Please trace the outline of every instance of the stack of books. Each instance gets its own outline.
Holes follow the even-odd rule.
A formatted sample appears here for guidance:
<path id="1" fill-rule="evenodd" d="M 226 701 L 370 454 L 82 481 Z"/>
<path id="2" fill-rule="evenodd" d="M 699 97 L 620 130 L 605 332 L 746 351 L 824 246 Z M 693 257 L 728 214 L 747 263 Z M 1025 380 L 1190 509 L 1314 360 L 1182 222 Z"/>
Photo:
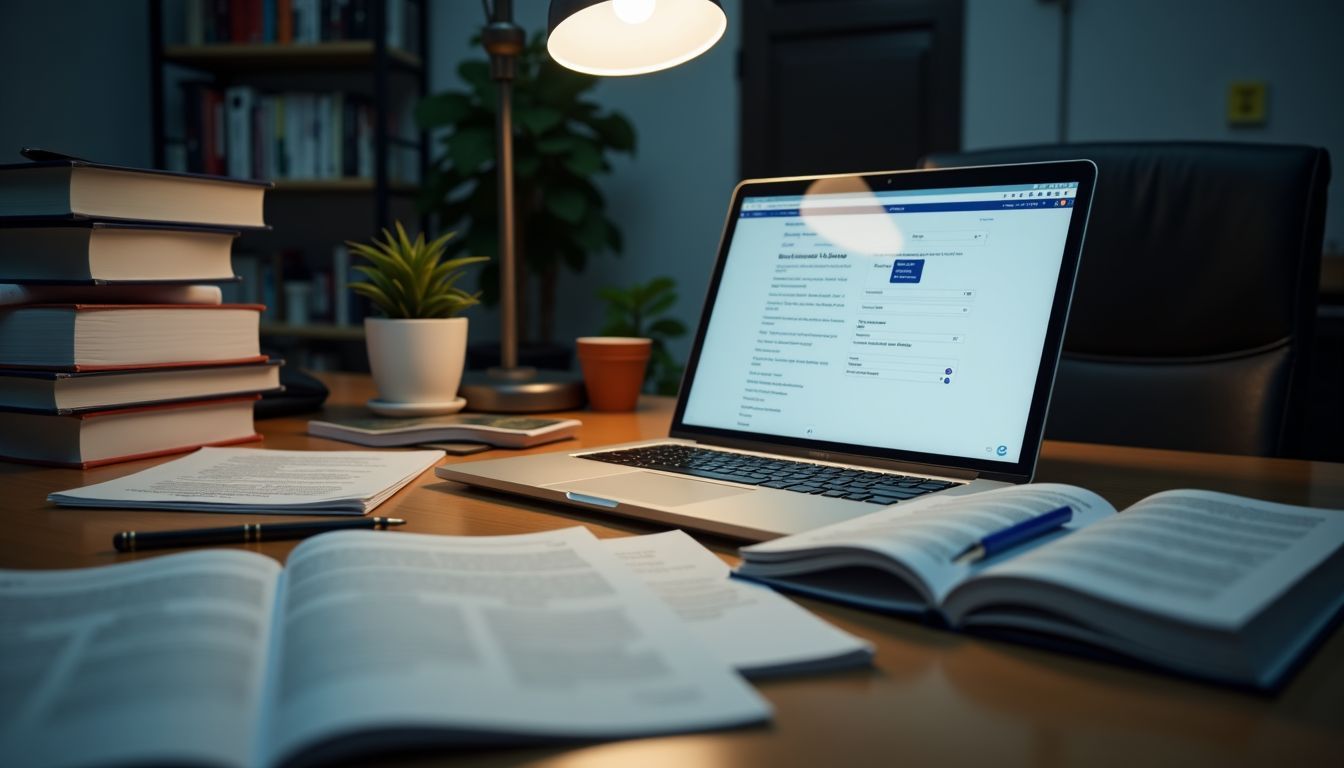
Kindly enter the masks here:
<path id="1" fill-rule="evenodd" d="M 233 241 L 243 228 L 265 228 L 261 207 L 268 184 L 103 165 L 70 159 L 0 166 L 0 457 L 36 463 L 84 467 L 260 439 L 253 428 L 253 405 L 263 392 L 279 390 L 279 362 L 261 354 L 258 334 L 260 305 L 222 304 L 220 287 L 208 283 L 234 280 L 230 259 Z"/>

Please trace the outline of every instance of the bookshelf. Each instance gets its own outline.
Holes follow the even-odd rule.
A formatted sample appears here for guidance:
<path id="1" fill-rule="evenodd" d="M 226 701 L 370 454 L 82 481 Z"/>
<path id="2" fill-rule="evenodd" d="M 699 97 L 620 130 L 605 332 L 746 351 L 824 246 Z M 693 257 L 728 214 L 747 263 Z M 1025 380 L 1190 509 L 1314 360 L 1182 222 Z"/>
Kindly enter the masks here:
<path id="1" fill-rule="evenodd" d="M 151 46 L 153 155 L 157 168 L 269 179 L 276 185 L 267 195 L 266 217 L 272 231 L 246 234 L 237 241 L 235 268 L 244 278 L 237 300 L 265 302 L 270 308 L 260 328 L 264 344 L 299 366 L 365 371 L 362 320 L 367 305 L 347 293 L 342 301 L 333 295 L 350 277 L 335 275 L 343 263 L 332 253 L 344 240 L 366 240 L 395 220 L 425 225 L 414 204 L 427 168 L 427 138 L 412 121 L 414 103 L 427 93 L 429 4 L 424 0 L 151 0 L 149 17 Z"/>

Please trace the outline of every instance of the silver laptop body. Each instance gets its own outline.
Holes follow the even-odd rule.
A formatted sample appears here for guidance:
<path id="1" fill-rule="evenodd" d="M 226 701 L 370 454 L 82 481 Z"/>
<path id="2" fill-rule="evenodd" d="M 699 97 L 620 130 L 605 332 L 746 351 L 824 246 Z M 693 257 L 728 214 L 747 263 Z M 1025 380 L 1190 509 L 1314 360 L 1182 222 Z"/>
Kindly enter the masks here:
<path id="1" fill-rule="evenodd" d="M 1097 173 L 1089 160 L 1014 165 L 743 181 L 734 191 L 708 295 L 684 376 L 669 437 L 635 443 L 447 465 L 435 470 L 441 479 L 753 542 L 808 530 L 930 494 L 966 494 L 1030 480 L 1034 473 Z M 733 454 L 702 460 L 751 469 L 705 470 L 646 457 L 693 453 L 698 463 L 707 455 L 689 448 Z"/>

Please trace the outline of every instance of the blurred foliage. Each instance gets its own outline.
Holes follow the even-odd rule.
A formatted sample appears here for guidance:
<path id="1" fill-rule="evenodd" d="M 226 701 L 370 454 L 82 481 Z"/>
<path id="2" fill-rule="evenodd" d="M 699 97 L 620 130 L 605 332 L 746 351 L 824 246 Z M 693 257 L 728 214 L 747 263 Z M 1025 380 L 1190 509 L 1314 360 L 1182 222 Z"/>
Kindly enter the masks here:
<path id="1" fill-rule="evenodd" d="M 523 316 L 519 325 L 524 338 L 550 341 L 553 336 L 557 278 L 561 266 L 577 273 L 585 269 L 591 256 L 608 251 L 619 254 L 623 246 L 620 231 L 605 214 L 605 199 L 593 182 L 595 175 L 611 171 L 609 158 L 614 153 L 634 154 L 636 137 L 629 119 L 586 98 L 598 79 L 566 69 L 551 60 L 545 49 L 544 35 L 534 35 L 518 58 L 512 95 L 520 310 L 530 314 L 529 285 L 537 289 L 535 333 Z M 486 59 L 469 59 L 460 64 L 457 71 L 469 89 L 447 91 L 426 97 L 416 106 L 415 118 L 422 129 L 442 134 L 443 155 L 435 160 L 421 194 L 421 211 L 437 213 L 442 225 L 464 233 L 456 247 L 471 254 L 498 256 L 498 190 L 495 137 L 499 90 Z M 486 303 L 498 301 L 498 258 L 494 258 L 481 274 Z"/>
<path id="2" fill-rule="evenodd" d="M 643 337 L 652 339 L 652 352 L 645 378 L 656 394 L 675 395 L 679 387 L 684 366 L 675 360 L 667 349 L 667 340 L 685 336 L 687 329 L 681 321 L 666 314 L 676 301 L 675 281 L 671 277 L 661 276 L 642 284 L 635 284 L 627 288 L 607 287 L 600 290 L 599 295 L 607 304 L 607 315 L 601 334 L 607 336 Z"/>

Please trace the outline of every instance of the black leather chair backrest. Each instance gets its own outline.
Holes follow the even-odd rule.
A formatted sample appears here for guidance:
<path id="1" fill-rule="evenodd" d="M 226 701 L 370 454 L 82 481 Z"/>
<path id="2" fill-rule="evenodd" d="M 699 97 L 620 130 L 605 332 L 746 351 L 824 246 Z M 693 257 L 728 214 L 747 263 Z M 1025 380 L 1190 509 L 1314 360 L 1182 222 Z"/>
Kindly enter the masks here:
<path id="1" fill-rule="evenodd" d="M 1101 143 L 1012 148 L 930 156 L 926 168 L 1084 158 L 1098 164 L 1097 186 L 1046 432 L 1047 438 L 1255 455 L 1293 455 L 1299 437 L 1306 382 L 1306 358 L 1314 325 L 1329 169 L 1329 153 L 1315 147 L 1259 144 L 1178 142 L 1174 143 Z"/>

